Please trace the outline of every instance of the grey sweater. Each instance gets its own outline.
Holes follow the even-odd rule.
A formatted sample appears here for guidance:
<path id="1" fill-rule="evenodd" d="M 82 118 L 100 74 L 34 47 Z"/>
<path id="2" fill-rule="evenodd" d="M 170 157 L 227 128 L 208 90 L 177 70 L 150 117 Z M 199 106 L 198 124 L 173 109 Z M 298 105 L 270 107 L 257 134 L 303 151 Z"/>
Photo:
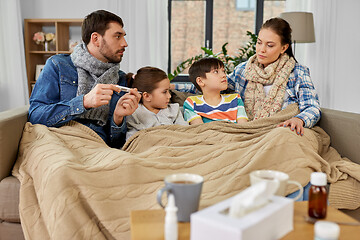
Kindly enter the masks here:
<path id="1" fill-rule="evenodd" d="M 143 104 L 139 104 L 137 110 L 131 115 L 126 117 L 126 119 L 128 130 L 126 136 L 126 141 L 135 133 L 140 130 L 152 127 L 163 125 L 171 125 L 176 124 L 183 125 L 187 126 L 188 124 L 184 119 L 182 114 L 178 103 L 168 104 L 168 106 L 166 109 L 162 109 L 156 114 L 148 110 Z"/>

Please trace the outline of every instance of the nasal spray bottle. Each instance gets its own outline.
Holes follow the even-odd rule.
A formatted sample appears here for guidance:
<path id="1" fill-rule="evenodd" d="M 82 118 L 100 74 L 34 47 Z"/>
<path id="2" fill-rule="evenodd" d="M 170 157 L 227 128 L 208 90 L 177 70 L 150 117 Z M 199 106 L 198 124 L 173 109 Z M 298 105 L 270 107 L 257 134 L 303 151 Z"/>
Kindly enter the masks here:
<path id="1" fill-rule="evenodd" d="M 177 240 L 178 238 L 178 230 L 177 211 L 178 209 L 175 204 L 175 200 L 174 195 L 170 193 L 168 197 L 168 201 L 167 205 L 165 209 L 166 213 L 165 220 L 165 226 L 164 230 L 165 240 Z"/>

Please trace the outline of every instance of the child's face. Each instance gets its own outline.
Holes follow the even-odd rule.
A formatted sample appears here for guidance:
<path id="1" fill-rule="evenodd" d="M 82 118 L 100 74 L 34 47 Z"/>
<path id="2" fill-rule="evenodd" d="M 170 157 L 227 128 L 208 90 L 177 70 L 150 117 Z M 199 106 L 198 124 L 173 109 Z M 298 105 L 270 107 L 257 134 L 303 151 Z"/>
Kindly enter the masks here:
<path id="1" fill-rule="evenodd" d="M 149 106 L 154 109 L 162 109 L 167 108 L 170 101 L 171 95 L 169 91 L 170 87 L 170 82 L 168 78 L 167 78 L 157 83 L 157 88 L 155 89 L 149 94 L 150 96 Z"/>
<path id="2" fill-rule="evenodd" d="M 217 90 L 221 91 L 226 90 L 228 86 L 227 81 L 226 72 L 225 74 L 225 70 L 226 69 L 218 67 L 220 68 L 214 68 L 208 73 L 206 73 L 206 79 L 203 79 L 203 81 L 207 90 Z"/>

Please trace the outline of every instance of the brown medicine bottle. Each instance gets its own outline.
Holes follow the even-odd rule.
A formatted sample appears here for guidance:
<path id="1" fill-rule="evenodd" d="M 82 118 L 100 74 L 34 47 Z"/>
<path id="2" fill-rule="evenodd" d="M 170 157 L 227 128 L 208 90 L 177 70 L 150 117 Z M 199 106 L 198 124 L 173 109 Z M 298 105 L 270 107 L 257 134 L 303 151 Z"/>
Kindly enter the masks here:
<path id="1" fill-rule="evenodd" d="M 309 191 L 309 195 L 308 212 L 309 216 L 314 218 L 321 219 L 322 219 L 326 217 L 327 207 L 327 189 L 326 191 L 327 178 L 326 174 L 321 172 L 313 172 L 311 175 L 311 181 L 310 179 L 311 186 Z"/>

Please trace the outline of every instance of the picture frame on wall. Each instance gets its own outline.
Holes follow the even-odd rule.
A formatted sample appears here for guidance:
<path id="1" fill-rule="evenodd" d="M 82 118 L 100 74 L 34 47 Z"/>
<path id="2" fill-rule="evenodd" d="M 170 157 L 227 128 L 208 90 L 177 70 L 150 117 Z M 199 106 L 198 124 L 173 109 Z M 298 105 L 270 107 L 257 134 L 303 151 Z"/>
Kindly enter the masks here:
<path id="1" fill-rule="evenodd" d="M 37 80 L 39 76 L 45 65 L 41 64 L 37 64 L 39 65 L 36 65 L 35 78 L 35 80 Z"/>

